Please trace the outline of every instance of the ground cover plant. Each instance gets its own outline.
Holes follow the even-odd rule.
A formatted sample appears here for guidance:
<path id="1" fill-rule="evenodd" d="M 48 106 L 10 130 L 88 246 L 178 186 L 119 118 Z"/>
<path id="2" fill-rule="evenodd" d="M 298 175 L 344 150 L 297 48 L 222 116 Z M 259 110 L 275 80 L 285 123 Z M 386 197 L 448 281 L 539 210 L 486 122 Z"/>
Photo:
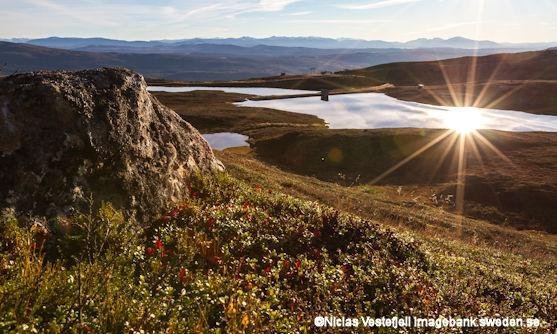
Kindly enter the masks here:
<path id="1" fill-rule="evenodd" d="M 213 179 L 198 177 L 188 190 L 193 198 L 155 221 L 144 225 L 130 221 L 108 203 L 91 212 L 47 222 L 38 218 L 16 219 L 13 212 L 4 211 L 0 227 L 0 328 L 4 331 L 31 332 L 131 332 L 135 331 L 204 332 L 312 332 L 315 315 L 384 316 L 403 315 L 430 316 L 485 315 L 532 316 L 554 325 L 556 286 L 541 274 L 556 275 L 557 266 L 537 266 L 504 253 L 483 259 L 481 249 L 448 242 L 423 243 L 404 233 L 396 233 L 378 224 L 317 203 L 270 191 L 260 186 L 246 183 L 224 174 Z M 465 258 L 472 254 L 478 259 L 472 263 Z"/>

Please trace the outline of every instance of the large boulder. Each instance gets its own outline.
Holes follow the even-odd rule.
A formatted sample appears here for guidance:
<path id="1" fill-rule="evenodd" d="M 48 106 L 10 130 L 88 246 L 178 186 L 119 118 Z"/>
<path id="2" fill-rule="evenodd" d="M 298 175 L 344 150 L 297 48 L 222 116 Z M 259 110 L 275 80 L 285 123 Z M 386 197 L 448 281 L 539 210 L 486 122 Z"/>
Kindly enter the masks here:
<path id="1" fill-rule="evenodd" d="M 20 212 L 49 216 L 70 214 L 76 210 L 84 210 L 90 202 L 109 201 L 141 217 L 153 217 L 188 198 L 188 183 L 194 173 L 209 173 L 222 169 L 222 165 L 214 156 L 210 148 L 197 130 L 170 109 L 164 106 L 146 90 L 147 86 L 142 76 L 127 69 L 104 69 L 73 72 L 39 72 L 15 75 L 0 79 L 0 207 L 13 207 Z"/>

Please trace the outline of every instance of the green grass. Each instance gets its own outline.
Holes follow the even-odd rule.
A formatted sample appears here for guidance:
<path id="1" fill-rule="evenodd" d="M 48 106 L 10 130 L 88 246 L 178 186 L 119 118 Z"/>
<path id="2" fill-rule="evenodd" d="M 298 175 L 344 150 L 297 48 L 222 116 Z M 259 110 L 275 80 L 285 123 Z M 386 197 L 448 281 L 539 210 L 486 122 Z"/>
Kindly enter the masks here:
<path id="1" fill-rule="evenodd" d="M 4 212 L 0 225 L 0 331 L 30 332 L 35 329 L 47 332 L 129 332 L 133 330 L 184 332 L 204 331 L 223 332 L 278 332 L 313 331 L 313 317 L 319 314 L 386 316 L 411 314 L 420 316 L 493 315 L 537 317 L 555 326 L 555 283 L 545 277 L 555 277 L 557 270 L 554 259 L 532 260 L 519 255 L 443 239 L 418 239 L 417 235 L 402 231 L 395 232 L 378 221 L 361 218 L 313 201 L 299 199 L 256 183 L 241 181 L 225 174 L 211 179 L 195 178 L 190 190 L 194 198 L 165 215 L 158 221 L 143 225 L 126 220 L 124 216 L 107 204 L 97 211 L 49 222 L 47 230 L 42 220 L 16 220 L 10 212 Z"/>

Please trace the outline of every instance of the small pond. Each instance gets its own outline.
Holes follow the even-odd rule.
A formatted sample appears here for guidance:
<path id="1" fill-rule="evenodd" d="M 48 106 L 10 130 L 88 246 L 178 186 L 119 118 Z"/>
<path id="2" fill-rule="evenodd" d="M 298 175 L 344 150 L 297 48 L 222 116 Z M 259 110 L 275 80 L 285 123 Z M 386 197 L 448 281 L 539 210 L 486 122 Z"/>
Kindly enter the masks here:
<path id="1" fill-rule="evenodd" d="M 219 133 L 205 134 L 202 135 L 208 143 L 212 149 L 219 150 L 223 150 L 228 148 L 235 147 L 249 146 L 247 141 L 249 137 L 241 134 L 228 132 Z"/>

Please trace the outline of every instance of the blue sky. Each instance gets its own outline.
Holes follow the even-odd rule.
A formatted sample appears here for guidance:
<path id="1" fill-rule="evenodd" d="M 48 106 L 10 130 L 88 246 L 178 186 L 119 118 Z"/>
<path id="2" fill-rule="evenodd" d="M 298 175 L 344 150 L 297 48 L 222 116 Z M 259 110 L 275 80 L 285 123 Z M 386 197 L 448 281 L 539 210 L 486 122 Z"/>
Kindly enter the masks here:
<path id="1" fill-rule="evenodd" d="M 21 37 L 71 36 L 82 37 L 103 37 L 134 40 L 171 39 L 198 37 L 281 36 L 307 36 L 340 37 L 402 41 L 420 38 L 464 36 L 470 38 L 487 39 L 503 42 L 528 42 L 557 41 L 557 0 L 290 0 L 189 0 L 185 1 L 167 0 L 152 1 L 104 0 L 0 0 L 0 38 Z"/>

